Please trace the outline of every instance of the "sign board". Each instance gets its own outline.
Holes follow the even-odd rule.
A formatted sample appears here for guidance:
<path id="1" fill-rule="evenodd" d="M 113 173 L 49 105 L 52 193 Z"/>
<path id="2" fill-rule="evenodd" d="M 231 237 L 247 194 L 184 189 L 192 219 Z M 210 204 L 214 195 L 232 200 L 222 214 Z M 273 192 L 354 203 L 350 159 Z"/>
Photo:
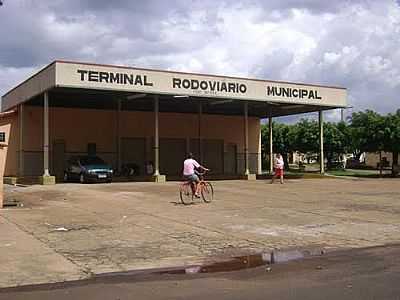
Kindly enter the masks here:
<path id="1" fill-rule="evenodd" d="M 343 88 L 297 83 L 220 76 L 144 69 L 74 62 L 56 61 L 43 69 L 10 91 L 2 97 L 2 110 L 5 111 L 38 95 L 55 87 L 75 88 L 119 91 L 154 94 L 228 99 L 310 105 L 314 107 L 319 106 L 338 108 L 347 106 L 347 91 Z"/>
<path id="2" fill-rule="evenodd" d="M 347 106 L 346 95 L 346 89 L 340 88 L 301 84 L 219 76 L 140 69 L 99 65 L 62 62 L 56 62 L 56 85 L 67 87 L 115 90 L 157 94 L 164 94 L 219 98 L 238 99 L 270 102 L 291 103 L 343 107 Z"/>

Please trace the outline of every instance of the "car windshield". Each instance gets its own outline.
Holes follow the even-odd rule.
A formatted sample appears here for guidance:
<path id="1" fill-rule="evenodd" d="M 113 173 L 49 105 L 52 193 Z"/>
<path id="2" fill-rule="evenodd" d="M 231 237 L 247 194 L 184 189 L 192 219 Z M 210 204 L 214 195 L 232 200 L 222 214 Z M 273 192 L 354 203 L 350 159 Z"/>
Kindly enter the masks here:
<path id="1" fill-rule="evenodd" d="M 98 164 L 104 165 L 105 163 L 101 158 L 93 156 L 94 157 L 84 157 L 80 158 L 80 161 L 81 165 L 100 165 Z"/>

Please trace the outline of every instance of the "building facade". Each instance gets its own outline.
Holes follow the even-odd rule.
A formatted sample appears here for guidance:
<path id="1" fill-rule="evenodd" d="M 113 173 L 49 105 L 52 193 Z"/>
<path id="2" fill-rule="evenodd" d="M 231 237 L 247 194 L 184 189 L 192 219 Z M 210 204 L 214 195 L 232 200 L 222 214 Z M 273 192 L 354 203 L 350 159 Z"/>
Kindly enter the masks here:
<path id="1" fill-rule="evenodd" d="M 346 90 L 342 88 L 221 76 L 142 69 L 75 62 L 55 61 L 1 97 L 3 116 L 0 120 L 0 129 L 7 137 L 7 145 L 4 172 L 5 176 L 24 177 L 62 178 L 67 161 L 71 156 L 88 154 L 100 156 L 117 170 L 126 164 L 136 164 L 142 175 L 147 175 L 144 168 L 147 163 L 154 164 L 154 180 L 163 180 L 163 176 L 174 178 L 180 175 L 184 158 L 190 151 L 202 163 L 211 169 L 213 174 L 227 177 L 236 175 L 251 178 L 261 173 L 261 142 L 260 119 L 273 117 L 314 111 L 319 113 L 322 127 L 322 111 L 347 106 Z M 272 139 L 272 127 L 270 133 Z"/>

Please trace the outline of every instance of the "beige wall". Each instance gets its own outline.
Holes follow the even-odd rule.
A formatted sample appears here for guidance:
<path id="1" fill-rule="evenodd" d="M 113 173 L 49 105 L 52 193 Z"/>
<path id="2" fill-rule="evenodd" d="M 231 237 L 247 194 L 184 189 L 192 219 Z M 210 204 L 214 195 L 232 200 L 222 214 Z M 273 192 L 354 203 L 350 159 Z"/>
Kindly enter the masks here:
<path id="1" fill-rule="evenodd" d="M 365 158 L 365 164 L 368 166 L 375 167 L 376 169 L 378 162 L 379 164 L 379 153 L 366 153 Z M 383 160 L 386 156 L 387 161 L 389 161 L 389 166 L 392 166 L 393 157 L 392 153 L 388 152 L 382 152 L 382 158 Z M 399 157 L 400 159 L 400 154 Z"/>
<path id="2" fill-rule="evenodd" d="M 6 117 L 0 118 L 0 131 L 5 133 L 6 138 L 5 147 L 0 146 L 0 174 L 4 174 L 6 176 L 14 176 L 17 174 L 18 140 L 19 142 L 18 119 L 18 114 L 16 113 Z"/>
<path id="3" fill-rule="evenodd" d="M 50 166 L 52 162 L 51 154 L 54 141 L 59 140 L 65 141 L 67 155 L 87 153 L 87 143 L 96 143 L 98 154 L 116 167 L 117 147 L 117 112 L 104 110 L 61 108 L 50 108 L 49 122 L 50 130 Z M 207 115 L 203 114 L 201 124 L 201 135 L 203 139 L 216 139 L 224 141 L 224 147 L 228 144 L 235 144 L 239 155 L 244 152 L 244 117 L 240 116 Z M 41 168 L 43 159 L 43 111 L 42 107 L 25 106 L 24 121 L 24 135 L 23 144 L 25 156 L 25 168 L 31 170 Z M 153 157 L 152 143 L 154 134 L 154 112 L 142 112 L 122 111 L 120 117 L 120 138 L 138 137 L 147 139 L 146 155 L 151 161 Z M 198 137 L 198 115 L 181 113 L 160 113 L 159 125 L 160 129 L 160 138 L 182 138 L 187 140 Z M 249 118 L 249 150 L 251 158 L 256 159 L 260 148 L 260 120 L 256 118 Z M 258 166 L 257 161 L 253 165 L 257 171 Z"/>

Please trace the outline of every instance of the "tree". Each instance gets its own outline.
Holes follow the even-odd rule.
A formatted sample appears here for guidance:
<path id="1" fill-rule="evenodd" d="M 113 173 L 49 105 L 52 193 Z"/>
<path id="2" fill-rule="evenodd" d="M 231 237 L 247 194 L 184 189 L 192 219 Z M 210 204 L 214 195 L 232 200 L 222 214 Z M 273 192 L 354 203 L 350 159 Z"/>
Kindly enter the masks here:
<path id="1" fill-rule="evenodd" d="M 282 156 L 285 164 L 285 168 L 289 170 L 288 155 L 295 150 L 293 150 L 293 144 L 291 138 L 290 138 L 293 125 L 284 124 L 273 122 L 273 153 L 280 153 Z M 269 152 L 269 129 L 268 125 L 262 125 L 261 129 L 262 139 L 262 148 L 263 158 L 266 159 Z"/>
<path id="2" fill-rule="evenodd" d="M 292 146 L 293 150 L 306 154 L 310 157 L 311 156 L 318 152 L 319 136 L 319 129 L 317 121 L 312 121 L 305 119 L 301 119 L 300 122 L 295 125 L 292 130 L 290 138 L 292 142 Z"/>
<path id="3" fill-rule="evenodd" d="M 387 121 L 384 117 L 379 114 L 375 112 L 370 110 L 366 110 L 365 112 L 357 112 L 352 114 L 351 119 L 351 134 L 360 152 L 379 152 L 381 162 L 381 153 L 387 146 L 387 140 L 385 143 L 385 137 L 388 133 L 387 126 Z M 380 163 L 380 173 L 382 176 L 382 163 Z"/>
<path id="4" fill-rule="evenodd" d="M 351 119 L 351 126 L 350 124 L 352 138 L 354 139 L 355 143 L 361 152 L 375 152 L 384 150 L 385 120 L 381 115 L 375 112 L 370 110 L 366 110 L 365 112 L 357 112 L 352 114 Z"/>
<path id="5" fill-rule="evenodd" d="M 332 123 L 328 122 L 324 124 L 324 155 L 327 160 L 327 167 L 330 168 L 335 165 L 332 163 L 337 160 L 348 151 L 349 147 L 349 140 L 347 126 L 344 122 L 338 123 Z"/>
<path id="6" fill-rule="evenodd" d="M 293 125 L 282 124 L 273 122 L 273 149 L 274 153 L 279 153 L 281 154 L 284 161 L 285 167 L 285 169 L 289 169 L 288 155 L 294 151 L 293 148 L 293 144 L 291 139 L 290 138 L 290 133 L 292 129 Z"/>
<path id="7" fill-rule="evenodd" d="M 384 142 L 384 150 L 392 153 L 393 158 L 392 163 L 392 175 L 397 175 L 397 171 L 396 167 L 398 164 L 398 157 L 400 150 L 400 109 L 393 114 L 388 114 L 385 119 Z"/>

